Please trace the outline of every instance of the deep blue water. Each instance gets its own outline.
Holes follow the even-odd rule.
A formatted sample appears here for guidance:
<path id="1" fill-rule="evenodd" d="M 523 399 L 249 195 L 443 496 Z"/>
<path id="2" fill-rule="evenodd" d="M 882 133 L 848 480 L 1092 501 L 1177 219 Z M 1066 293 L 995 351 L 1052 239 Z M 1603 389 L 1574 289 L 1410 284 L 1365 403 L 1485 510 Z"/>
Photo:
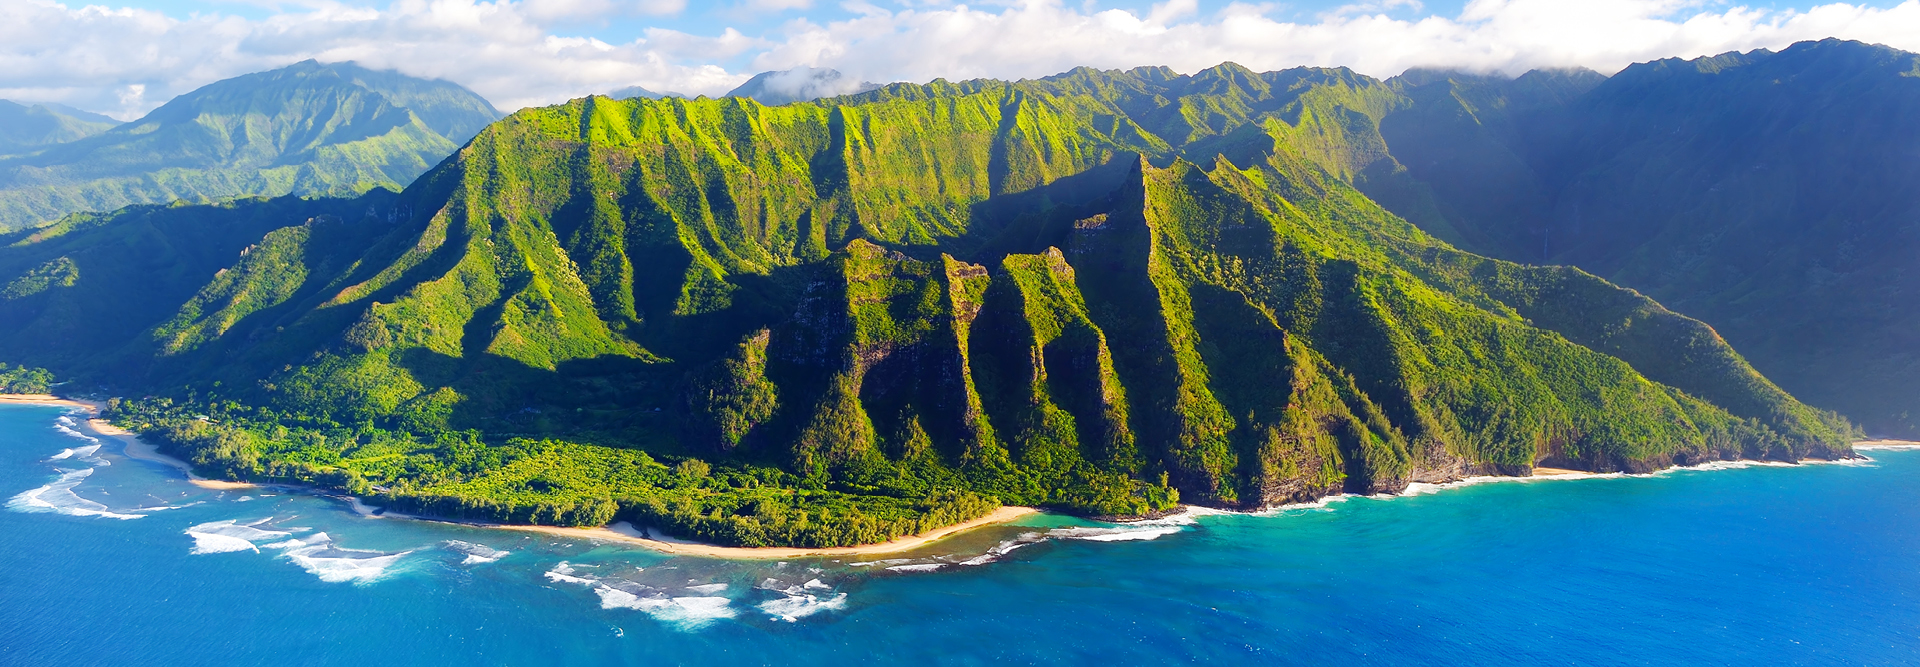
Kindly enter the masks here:
<path id="1" fill-rule="evenodd" d="M 93 457 L 48 458 L 89 442 L 56 429 L 59 408 L 0 406 L 0 497 L 13 499 L 0 515 L 0 665 L 192 665 L 893 664 L 1105 663 L 1408 664 L 1920 664 L 1920 451 L 1871 451 L 1872 463 L 1671 472 L 1658 476 L 1480 484 L 1385 500 L 1357 498 L 1264 516 L 1211 515 L 1153 526 L 1113 527 L 1045 515 L 938 544 L 912 561 L 862 565 L 829 561 L 746 563 L 685 558 L 539 535 L 360 517 L 340 501 L 267 490 L 222 493 L 193 487 L 170 468 L 125 458 L 111 439 Z M 915 572 L 911 566 L 965 560 L 1028 541 L 992 563 Z M 453 540 L 510 552 L 486 563 L 487 552 Z M 74 498 L 49 488 L 67 475 Z M 134 519 L 72 514 L 99 509 Z"/>

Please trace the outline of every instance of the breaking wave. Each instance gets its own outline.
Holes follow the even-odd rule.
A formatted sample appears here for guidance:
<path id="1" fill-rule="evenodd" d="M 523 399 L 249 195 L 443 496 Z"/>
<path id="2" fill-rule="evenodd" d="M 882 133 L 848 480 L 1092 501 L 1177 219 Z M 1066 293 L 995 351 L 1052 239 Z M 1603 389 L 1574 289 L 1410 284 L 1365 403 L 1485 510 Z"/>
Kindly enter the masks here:
<path id="1" fill-rule="evenodd" d="M 774 619 L 791 622 L 823 611 L 845 609 L 847 594 L 839 593 L 827 598 L 823 598 L 810 594 L 803 593 L 761 603 L 758 608 Z"/>
<path id="2" fill-rule="evenodd" d="M 317 533 L 307 538 L 266 545 L 270 548 L 286 548 L 285 557 L 325 582 L 334 583 L 350 582 L 370 583 L 384 577 L 393 565 L 412 552 L 411 550 L 393 553 L 337 547 L 326 533 Z"/>
<path id="3" fill-rule="evenodd" d="M 184 532 L 196 541 L 191 553 L 200 554 L 226 553 L 241 551 L 259 551 L 255 541 L 290 536 L 291 532 L 261 529 L 254 527 L 267 523 L 271 518 L 244 524 L 232 519 L 201 524 L 188 528 Z"/>
<path id="4" fill-rule="evenodd" d="M 510 554 L 512 552 L 492 548 L 484 545 L 458 540 L 449 540 L 444 543 L 447 549 L 466 555 L 461 564 L 469 566 L 494 562 Z"/>
<path id="5" fill-rule="evenodd" d="M 49 458 L 55 460 L 73 457 L 99 467 L 111 464 L 96 455 L 101 445 L 101 441 L 71 428 L 75 423 L 68 416 L 62 416 L 55 421 L 54 429 L 68 436 L 89 442 L 90 445 L 67 449 Z"/>
<path id="6" fill-rule="evenodd" d="M 56 481 L 43 486 L 20 493 L 8 500 L 6 508 L 13 511 L 35 513 L 39 512 L 56 513 L 74 516 L 93 516 L 126 520 L 142 518 L 144 514 L 128 514 L 112 512 L 104 505 L 78 496 L 72 490 L 94 472 L 93 468 L 62 473 Z"/>
<path id="7" fill-rule="evenodd" d="M 563 561 L 544 574 L 552 582 L 576 584 L 590 587 L 599 599 L 602 609 L 628 609 L 640 611 L 680 629 L 696 629 L 721 619 L 736 617 L 738 613 L 730 598 L 709 595 L 729 587 L 724 582 L 687 586 L 683 588 L 698 595 L 673 596 L 658 588 L 624 580 L 610 580 L 587 576 L 579 576 L 575 567 Z"/>

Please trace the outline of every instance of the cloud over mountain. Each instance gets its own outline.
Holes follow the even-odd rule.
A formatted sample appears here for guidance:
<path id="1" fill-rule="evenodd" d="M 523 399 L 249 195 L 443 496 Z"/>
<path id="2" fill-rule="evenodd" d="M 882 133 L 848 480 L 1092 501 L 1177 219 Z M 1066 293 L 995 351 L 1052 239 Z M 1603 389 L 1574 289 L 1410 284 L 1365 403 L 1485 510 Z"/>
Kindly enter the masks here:
<path id="1" fill-rule="evenodd" d="M 1145 11 L 1095 10 L 1057 0 L 1027 0 L 1006 5 L 938 3 L 895 11 L 859 2 L 847 6 L 854 14 L 841 20 L 792 19 L 759 36 L 728 28 L 704 35 L 650 26 L 625 39 L 594 37 L 590 23 L 618 18 L 645 23 L 686 9 L 681 1 L 615 2 L 596 0 L 397 0 L 373 9 L 328 1 L 291 5 L 261 19 L 215 14 L 179 19 L 149 10 L 25 0 L 0 6 L 0 95 L 4 98 L 59 101 L 130 117 L 212 80 L 311 59 L 357 62 L 462 83 L 508 110 L 631 85 L 717 96 L 743 83 L 752 72 L 807 66 L 837 69 L 853 80 L 881 81 L 1040 76 L 1082 65 L 1111 68 L 1163 63 L 1186 73 L 1229 60 L 1260 70 L 1305 65 L 1340 65 L 1382 77 L 1417 65 L 1515 73 L 1539 66 L 1581 65 L 1609 73 L 1633 61 L 1787 45 L 1801 39 L 1840 37 L 1920 50 L 1920 0 L 1882 9 L 1836 2 L 1799 11 L 1662 0 L 1471 0 L 1457 17 L 1396 18 L 1397 2 L 1353 4 L 1307 21 L 1282 20 L 1266 5 L 1236 4 L 1204 13 L 1193 0 L 1168 0 Z"/>

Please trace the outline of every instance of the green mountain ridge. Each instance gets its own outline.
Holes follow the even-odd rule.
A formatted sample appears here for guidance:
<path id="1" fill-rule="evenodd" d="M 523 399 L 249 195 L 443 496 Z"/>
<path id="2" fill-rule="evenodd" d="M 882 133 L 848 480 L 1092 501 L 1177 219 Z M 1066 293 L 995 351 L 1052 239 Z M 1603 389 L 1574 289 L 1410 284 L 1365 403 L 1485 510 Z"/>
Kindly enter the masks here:
<path id="1" fill-rule="evenodd" d="M 215 201 L 248 195 L 352 196 L 378 187 L 400 189 L 501 115 L 482 98 L 454 84 L 365 69 L 349 63 L 325 64 L 309 61 L 281 69 L 217 82 L 174 99 L 143 118 L 93 135 L 46 142 L 31 153 L 0 159 L 0 230 L 34 227 L 75 212 L 113 210 L 130 204 Z"/>
<path id="2" fill-rule="evenodd" d="M 73 141 L 102 133 L 120 124 L 116 119 L 56 104 L 37 104 L 27 105 L 0 99 L 0 158 L 39 150 L 49 145 Z"/>
<path id="3" fill-rule="evenodd" d="M 1877 434 L 1920 438 L 1920 401 L 1909 383 L 1920 371 L 1920 312 L 1907 296 L 1920 289 L 1911 259 L 1920 242 L 1912 221 L 1920 202 L 1907 184 L 1920 175 L 1920 162 L 1907 147 L 1920 139 L 1920 125 L 1911 121 L 1920 106 L 1920 56 L 1880 46 L 1828 40 L 1800 43 L 1777 53 L 1763 50 L 1687 60 L 1671 59 L 1631 66 L 1613 77 L 1530 74 L 1517 80 L 1434 73 L 1391 81 L 1411 100 L 1381 121 L 1382 134 L 1408 172 L 1398 184 L 1362 184 L 1362 189 L 1396 212 L 1474 251 L 1510 260 L 1572 263 L 1714 324 L 1765 373 L 1811 403 L 1844 412 Z M 1542 99 L 1528 79 L 1558 79 L 1567 93 Z"/>
<path id="4" fill-rule="evenodd" d="M 877 541 L 986 513 L 995 503 L 1035 505 L 1091 515 L 1142 516 L 1183 502 L 1251 509 L 1480 474 L 1524 474 L 1534 465 L 1636 471 L 1729 458 L 1793 459 L 1847 457 L 1855 430 L 1844 418 L 1804 406 L 1754 370 L 1713 329 L 1575 268 L 1522 266 L 1462 252 L 1375 204 L 1353 184 L 1412 184 L 1379 135 L 1379 121 L 1405 102 L 1392 86 L 1336 68 L 1255 73 L 1230 63 L 1186 77 L 1162 68 L 1071 72 L 1042 80 L 900 83 L 856 95 L 770 107 L 745 99 L 584 100 L 512 113 L 399 194 L 375 191 L 355 199 L 251 199 L 214 206 L 134 207 L 0 238 L 0 356 L 152 394 L 115 411 L 209 473 L 237 478 L 295 480 L 370 495 L 404 511 L 515 522 L 595 524 L 620 516 L 719 543 L 829 545 Z"/>

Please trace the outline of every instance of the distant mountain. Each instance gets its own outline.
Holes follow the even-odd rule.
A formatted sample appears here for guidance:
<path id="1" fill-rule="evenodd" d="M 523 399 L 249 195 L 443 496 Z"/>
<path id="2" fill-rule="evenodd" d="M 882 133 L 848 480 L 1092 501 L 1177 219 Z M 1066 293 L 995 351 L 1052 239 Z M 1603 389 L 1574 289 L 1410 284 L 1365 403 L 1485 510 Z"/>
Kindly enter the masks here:
<path id="1" fill-rule="evenodd" d="M 0 237 L 0 357 L 154 399 L 118 404 L 115 415 L 210 475 L 314 484 L 372 496 L 396 511 L 505 521 L 595 525 L 619 518 L 725 544 L 827 546 L 878 541 L 976 517 L 1005 502 L 1094 515 L 1146 516 L 1183 503 L 1250 509 L 1485 474 L 1525 474 L 1537 465 L 1630 472 L 1730 458 L 1792 460 L 1846 456 L 1856 429 L 1842 417 L 1810 408 L 1766 379 L 1708 326 L 1577 268 L 1527 266 L 1463 252 L 1378 206 L 1350 183 L 1399 183 L 1417 192 L 1375 127 L 1410 101 L 1395 86 L 1338 68 L 1259 73 L 1228 63 L 1188 76 L 1163 68 L 1071 72 L 1038 80 L 907 83 L 816 104 L 764 106 L 736 99 L 612 100 L 594 95 L 498 121 L 401 193 L 369 192 L 356 199 L 250 199 L 209 206 L 137 206 Z M 1544 81 L 1539 98 L 1578 92 Z"/>
<path id="2" fill-rule="evenodd" d="M 1643 292 L 1712 325 L 1769 377 L 1812 404 L 1847 413 L 1875 433 L 1920 437 L 1920 222 L 1920 56 L 1880 46 L 1831 40 L 1799 43 L 1777 53 L 1764 50 L 1688 60 L 1670 59 L 1634 65 L 1605 80 L 1591 73 L 1537 72 L 1515 79 L 1419 73 L 1393 80 L 1408 100 L 1379 123 L 1385 143 L 1417 188 L 1382 177 L 1361 187 L 1392 210 L 1475 251 L 1517 261 L 1572 264 Z"/>
<path id="3" fill-rule="evenodd" d="M 27 105 L 0 99 L 0 157 L 32 152 L 56 144 L 78 140 L 105 132 L 120 124 L 116 119 L 53 103 L 34 103 Z"/>
<path id="4" fill-rule="evenodd" d="M 866 92 L 879 88 L 880 84 L 855 81 L 832 69 L 808 67 L 804 66 L 782 71 L 772 71 L 760 73 L 726 94 L 726 97 L 748 97 L 770 106 L 777 106 L 790 103 Z"/>
<path id="5" fill-rule="evenodd" d="M 367 69 L 349 63 L 329 64 L 307 61 L 286 68 L 224 80 L 180 96 L 138 120 L 86 138 L 55 145 L 32 154 L 0 160 L 0 230 L 36 226 L 77 211 L 107 211 L 131 204 L 216 200 L 247 195 L 354 195 L 376 187 L 401 188 L 501 115 L 487 101 L 457 85 Z"/>
<path id="6" fill-rule="evenodd" d="M 645 99 L 682 98 L 687 97 L 679 93 L 669 92 L 661 93 L 636 85 L 609 92 L 606 96 L 616 100 L 633 99 L 637 98 Z"/>

